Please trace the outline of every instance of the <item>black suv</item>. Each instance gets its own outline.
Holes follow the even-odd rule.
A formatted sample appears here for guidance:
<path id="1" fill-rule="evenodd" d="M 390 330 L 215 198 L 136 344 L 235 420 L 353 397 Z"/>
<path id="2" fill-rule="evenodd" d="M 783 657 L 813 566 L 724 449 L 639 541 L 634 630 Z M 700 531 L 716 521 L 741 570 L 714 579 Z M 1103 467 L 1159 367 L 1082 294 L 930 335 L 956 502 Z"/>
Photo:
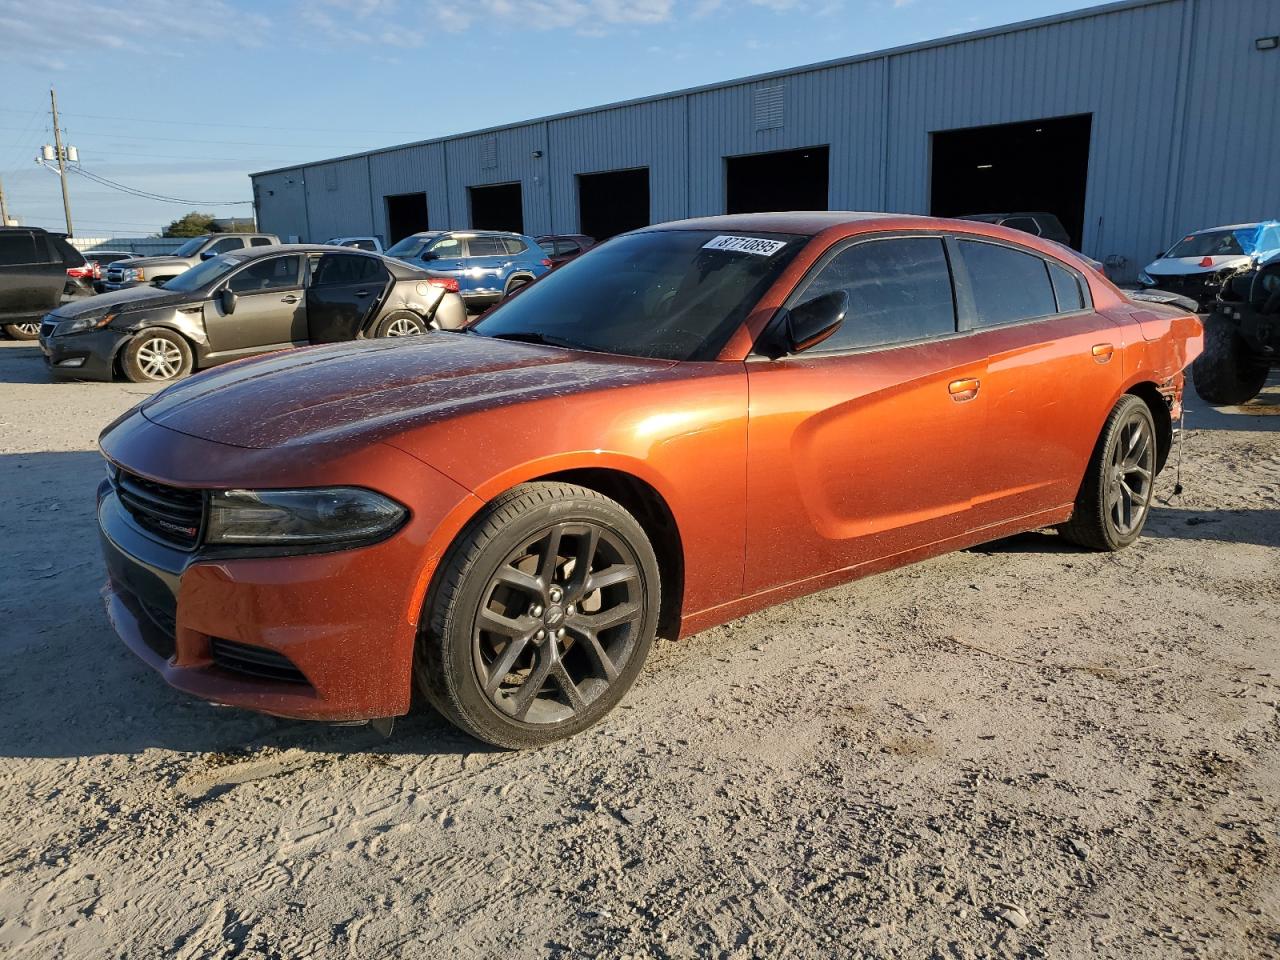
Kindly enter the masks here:
<path id="1" fill-rule="evenodd" d="M 41 316 L 59 306 L 68 279 L 67 268 L 83 264 L 83 258 L 62 238 L 35 227 L 0 227 L 0 327 L 9 337 L 19 340 L 35 340 L 38 336 Z"/>

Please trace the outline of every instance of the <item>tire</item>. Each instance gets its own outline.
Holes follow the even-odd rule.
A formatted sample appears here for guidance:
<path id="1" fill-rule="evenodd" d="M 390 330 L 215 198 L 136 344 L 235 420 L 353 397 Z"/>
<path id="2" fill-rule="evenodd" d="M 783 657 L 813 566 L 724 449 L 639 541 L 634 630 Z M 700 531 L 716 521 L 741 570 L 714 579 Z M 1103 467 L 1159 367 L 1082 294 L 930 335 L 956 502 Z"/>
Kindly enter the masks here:
<path id="1" fill-rule="evenodd" d="M 531 278 L 520 276 L 512 278 L 507 284 L 504 290 L 503 299 L 505 299 L 523 287 L 532 282 Z"/>
<path id="2" fill-rule="evenodd" d="M 375 334 L 377 338 L 417 335 L 427 332 L 429 325 L 422 317 L 410 311 L 403 310 L 391 313 L 378 324 Z"/>
<path id="3" fill-rule="evenodd" d="M 136 383 L 169 381 L 188 375 L 193 369 L 193 353 L 187 341 L 177 333 L 164 329 L 155 328 L 142 330 L 132 338 L 124 348 L 121 363 L 122 370 L 129 380 Z"/>
<path id="4" fill-rule="evenodd" d="M 566 483 L 538 482 L 519 485 L 493 501 L 469 524 L 446 555 L 425 614 L 416 653 L 414 675 L 420 691 L 439 712 L 470 735 L 501 748 L 522 749 L 538 747 L 578 733 L 596 723 L 615 706 L 637 678 L 654 639 L 659 614 L 660 578 L 654 550 L 639 523 L 618 503 L 594 491 Z M 578 572 L 579 560 L 587 554 L 586 578 Z"/>
<path id="5" fill-rule="evenodd" d="M 1145 402 L 1134 395 L 1124 395 L 1114 406 L 1097 441 L 1070 520 L 1059 528 L 1063 536 L 1080 546 L 1099 551 L 1117 551 L 1138 540 L 1149 514 L 1153 494 L 1158 452 L 1154 419 Z"/>
<path id="6" fill-rule="evenodd" d="M 38 339 L 40 326 L 40 322 L 33 322 L 31 323 L 21 323 L 7 324 L 3 325 L 3 330 L 11 339 L 21 341 L 29 341 Z"/>
<path id="7" fill-rule="evenodd" d="M 1268 375 L 1268 366 L 1257 362 L 1252 358 L 1245 342 L 1233 326 L 1220 320 L 1211 318 L 1205 321 L 1204 351 L 1193 363 L 1192 374 L 1196 391 L 1203 400 L 1214 405 L 1240 405 L 1252 399 L 1262 390 Z"/>

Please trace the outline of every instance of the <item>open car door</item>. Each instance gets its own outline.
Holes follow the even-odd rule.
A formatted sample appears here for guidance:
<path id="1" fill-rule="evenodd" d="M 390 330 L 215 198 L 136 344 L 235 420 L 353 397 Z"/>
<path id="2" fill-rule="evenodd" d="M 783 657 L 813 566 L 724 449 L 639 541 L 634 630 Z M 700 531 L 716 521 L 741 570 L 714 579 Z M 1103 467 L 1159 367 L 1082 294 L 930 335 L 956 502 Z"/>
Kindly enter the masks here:
<path id="1" fill-rule="evenodd" d="M 307 295 L 307 321 L 309 341 L 314 344 L 348 341 L 357 337 L 383 301 L 391 283 L 391 276 L 378 258 L 355 253 L 336 252 L 321 255 L 312 268 Z"/>

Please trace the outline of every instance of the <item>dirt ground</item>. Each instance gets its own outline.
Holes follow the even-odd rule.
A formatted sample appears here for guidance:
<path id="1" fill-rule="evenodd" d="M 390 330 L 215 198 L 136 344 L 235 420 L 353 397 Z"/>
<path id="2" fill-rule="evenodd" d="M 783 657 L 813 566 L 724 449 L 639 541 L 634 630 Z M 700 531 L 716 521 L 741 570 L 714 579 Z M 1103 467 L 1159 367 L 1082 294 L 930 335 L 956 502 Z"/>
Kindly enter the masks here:
<path id="1" fill-rule="evenodd" d="M 567 743 L 526 755 L 486 750 L 424 711 L 400 723 L 389 741 L 369 729 L 306 725 L 212 707 L 172 692 L 111 635 L 97 594 L 103 575 L 93 528 L 93 491 L 103 471 L 94 446 L 99 428 L 151 391 L 131 384 L 50 385 L 35 347 L 4 341 L 0 358 L 0 545 L 0 955 L 19 957 L 760 957 L 1280 957 L 1280 382 L 1250 408 L 1215 411 L 1190 398 L 1181 495 L 1156 510 L 1141 542 L 1116 556 L 1084 553 L 1043 532 L 1006 540 L 806 598 L 657 650 L 638 686 L 607 722 Z M 1172 470 L 1157 492 L 1172 495 Z"/>

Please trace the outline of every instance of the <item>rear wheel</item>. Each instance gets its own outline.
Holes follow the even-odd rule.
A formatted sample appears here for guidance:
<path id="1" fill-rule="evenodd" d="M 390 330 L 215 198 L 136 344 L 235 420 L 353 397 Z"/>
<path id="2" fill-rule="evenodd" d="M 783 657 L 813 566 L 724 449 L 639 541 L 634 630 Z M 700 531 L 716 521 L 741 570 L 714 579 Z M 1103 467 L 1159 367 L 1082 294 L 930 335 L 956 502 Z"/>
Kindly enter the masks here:
<path id="1" fill-rule="evenodd" d="M 124 349 L 121 365 L 126 378 L 134 382 L 155 382 L 172 380 L 189 374 L 193 366 L 193 356 L 190 346 L 183 337 L 171 331 L 160 329 L 142 330 L 132 338 Z"/>
<path id="2" fill-rule="evenodd" d="M 1194 385 L 1199 396 L 1208 403 L 1216 405 L 1240 405 L 1252 399 L 1262 390 L 1268 376 L 1268 366 L 1255 362 L 1243 339 L 1231 324 L 1212 317 L 1205 322 L 1204 351 L 1194 362 L 1192 370 Z"/>
<path id="3" fill-rule="evenodd" d="M 7 324 L 3 325 L 4 332 L 11 338 L 15 340 L 26 341 L 38 339 L 40 326 L 39 322 L 27 323 Z"/>
<path id="4" fill-rule="evenodd" d="M 660 584 L 655 554 L 641 526 L 620 504 L 594 491 L 568 484 L 540 482 L 520 485 L 491 503 L 460 537 L 445 561 L 418 648 L 415 677 L 426 698 L 452 722 L 479 739 L 506 748 L 532 748 L 575 734 L 597 722 L 616 705 L 637 677 L 653 641 L 658 617 Z"/>
<path id="5" fill-rule="evenodd" d="M 508 283 L 504 291 L 504 298 L 508 297 L 521 288 L 529 284 L 532 281 L 527 277 L 514 277 Z"/>
<path id="6" fill-rule="evenodd" d="M 1139 538 L 1148 515 L 1153 495 L 1158 450 L 1153 417 L 1145 402 L 1136 396 L 1126 395 L 1113 407 L 1098 440 L 1070 520 L 1060 528 L 1062 535 L 1078 544 L 1096 550 L 1117 551 Z"/>
<path id="7" fill-rule="evenodd" d="M 375 335 L 379 337 L 397 337 L 417 335 L 427 332 L 428 327 L 427 322 L 416 314 L 409 311 L 398 311 L 387 316 L 380 322 Z"/>

